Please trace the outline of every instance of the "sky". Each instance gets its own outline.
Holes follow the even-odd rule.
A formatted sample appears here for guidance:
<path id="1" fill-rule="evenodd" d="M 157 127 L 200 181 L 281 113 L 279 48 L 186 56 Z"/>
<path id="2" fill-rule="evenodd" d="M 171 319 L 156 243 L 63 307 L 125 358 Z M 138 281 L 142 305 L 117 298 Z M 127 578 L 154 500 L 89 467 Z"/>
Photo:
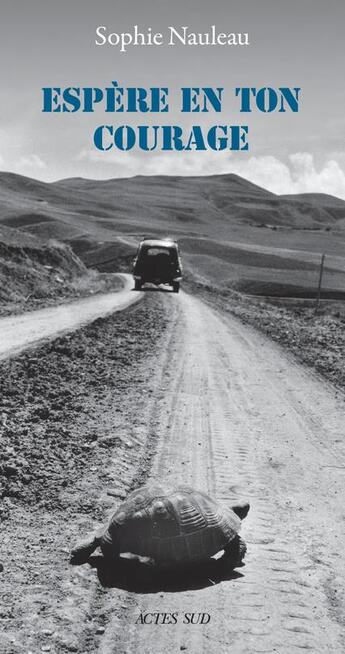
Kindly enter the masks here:
<path id="1" fill-rule="evenodd" d="M 322 192 L 345 198 L 345 123 L 343 78 L 345 46 L 343 36 L 345 20 L 345 2 L 341 0 L 178 0 L 10 0 L 2 0 L 0 11 L 1 99 L 0 116 L 0 168 L 47 181 L 74 176 L 97 178 L 124 177 L 139 174 L 201 175 L 234 172 L 277 193 Z M 115 149 L 108 152 L 98 151 L 92 142 L 95 128 L 103 123 L 116 125 L 165 124 L 180 124 L 187 132 L 192 124 L 200 124 L 205 130 L 215 124 L 246 124 L 249 128 L 249 152 L 141 152 L 138 148 L 125 153 Z M 91 86 L 106 87 L 115 79 L 121 86 L 168 86 L 170 96 L 169 114 L 105 114 L 101 107 L 94 113 L 42 113 L 42 87 Z M 99 46 L 95 45 L 96 27 L 105 25 L 109 33 L 131 32 L 135 24 L 145 33 L 150 26 L 153 32 L 167 33 L 170 25 L 178 29 L 186 25 L 191 32 L 207 32 L 213 24 L 219 32 L 249 33 L 250 46 L 182 46 L 130 47 L 122 54 L 116 46 Z M 233 89 L 240 87 L 301 87 L 299 112 L 241 114 Z M 182 86 L 224 87 L 223 113 L 181 114 L 177 100 Z"/>

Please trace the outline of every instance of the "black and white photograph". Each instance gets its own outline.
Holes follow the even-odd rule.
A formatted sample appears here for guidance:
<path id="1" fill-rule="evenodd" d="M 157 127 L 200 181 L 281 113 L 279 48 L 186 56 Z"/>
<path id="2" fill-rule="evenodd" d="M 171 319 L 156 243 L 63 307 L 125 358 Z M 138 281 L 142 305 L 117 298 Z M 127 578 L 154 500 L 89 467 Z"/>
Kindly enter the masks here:
<path id="1" fill-rule="evenodd" d="M 345 650 L 345 229 L 345 2 L 336 0 L 0 0 L 0 654 L 301 654 L 342 654 Z"/>

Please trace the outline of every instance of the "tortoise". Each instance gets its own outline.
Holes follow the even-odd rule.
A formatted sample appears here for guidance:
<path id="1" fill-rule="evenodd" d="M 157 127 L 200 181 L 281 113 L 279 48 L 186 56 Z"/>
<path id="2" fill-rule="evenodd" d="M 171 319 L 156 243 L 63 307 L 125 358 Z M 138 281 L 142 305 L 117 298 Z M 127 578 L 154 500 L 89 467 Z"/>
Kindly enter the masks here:
<path id="1" fill-rule="evenodd" d="M 123 552 L 150 558 L 159 567 L 167 567 L 202 562 L 224 549 L 224 558 L 233 568 L 241 565 L 247 548 L 244 542 L 238 535 L 241 525 L 241 520 L 246 517 L 249 510 L 249 502 L 234 504 L 231 508 L 220 504 L 205 493 L 186 486 L 171 488 L 157 484 L 142 487 L 130 493 L 126 500 L 115 510 L 107 527 L 100 530 L 84 541 L 76 545 L 71 552 L 71 562 L 78 564 L 85 563 L 98 546 L 106 559 L 115 561 Z"/>

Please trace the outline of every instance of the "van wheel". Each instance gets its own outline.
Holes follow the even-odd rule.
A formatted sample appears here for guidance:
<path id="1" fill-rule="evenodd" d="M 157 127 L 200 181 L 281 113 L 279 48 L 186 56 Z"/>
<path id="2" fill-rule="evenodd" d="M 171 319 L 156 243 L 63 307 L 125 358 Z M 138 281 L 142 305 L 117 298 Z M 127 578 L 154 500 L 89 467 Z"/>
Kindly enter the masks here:
<path id="1" fill-rule="evenodd" d="M 178 293 L 179 291 L 180 286 L 179 282 L 174 282 L 173 285 L 173 291 L 174 293 Z"/>
<path id="2" fill-rule="evenodd" d="M 134 285 L 134 289 L 137 290 L 141 290 L 141 286 L 142 286 L 141 280 L 137 280 L 136 278 Z"/>

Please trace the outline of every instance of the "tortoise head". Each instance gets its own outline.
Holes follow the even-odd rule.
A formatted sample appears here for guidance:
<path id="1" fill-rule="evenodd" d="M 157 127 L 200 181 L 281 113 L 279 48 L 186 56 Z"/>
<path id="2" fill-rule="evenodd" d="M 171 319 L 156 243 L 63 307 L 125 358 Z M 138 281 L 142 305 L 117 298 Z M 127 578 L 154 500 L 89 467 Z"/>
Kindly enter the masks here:
<path id="1" fill-rule="evenodd" d="M 231 506 L 231 508 L 236 515 L 242 520 L 246 517 L 250 508 L 250 504 L 247 502 L 241 502 L 235 504 Z"/>

